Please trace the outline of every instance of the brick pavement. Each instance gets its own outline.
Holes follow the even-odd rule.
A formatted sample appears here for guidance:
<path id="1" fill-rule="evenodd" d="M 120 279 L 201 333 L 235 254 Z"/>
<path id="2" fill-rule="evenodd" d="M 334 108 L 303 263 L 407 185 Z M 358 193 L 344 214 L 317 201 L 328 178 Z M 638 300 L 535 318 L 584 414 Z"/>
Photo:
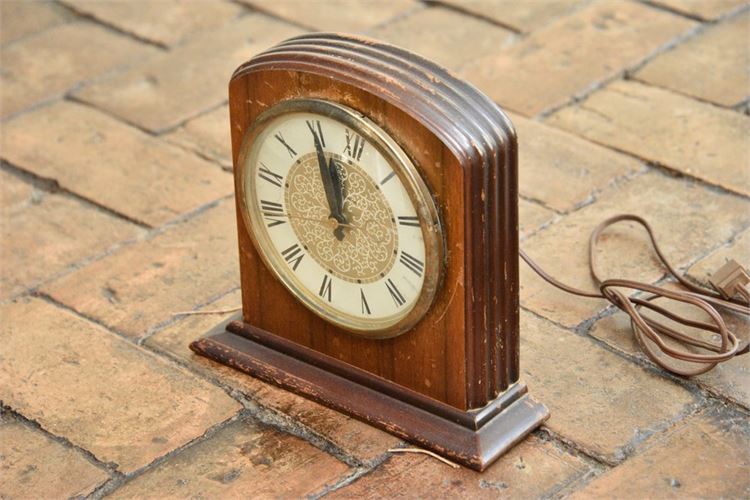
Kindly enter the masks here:
<path id="1" fill-rule="evenodd" d="M 477 85 L 510 112 L 519 134 L 521 157 L 520 200 L 522 244 L 547 270 L 573 284 L 589 286 L 583 251 L 588 231 L 610 212 L 633 211 L 648 216 L 672 261 L 699 283 L 730 256 L 750 266 L 750 80 L 750 7 L 742 0 L 389 0 L 254 0 L 202 2 L 163 0 L 157 4 L 71 0 L 40 2 L 0 1 L 1 230 L 0 343 L 0 498 L 93 497 L 392 497 L 746 497 L 750 495 L 750 357 L 738 358 L 692 381 L 666 375 L 639 352 L 623 316 L 597 301 L 583 302 L 557 292 L 524 268 L 522 275 L 522 373 L 535 395 L 553 411 L 549 422 L 483 474 L 452 469 L 428 457 L 387 453 L 400 440 L 331 410 L 193 355 L 186 345 L 230 314 L 183 316 L 175 312 L 232 308 L 240 304 L 225 85 L 232 69 L 258 51 L 286 37 L 311 30 L 342 30 L 369 34 L 425 54 Z M 657 281 L 663 278 L 640 232 L 626 226 L 609 232 L 604 245 L 613 252 L 601 264 L 613 275 Z M 747 338 L 748 324 L 734 319 L 731 323 Z"/>

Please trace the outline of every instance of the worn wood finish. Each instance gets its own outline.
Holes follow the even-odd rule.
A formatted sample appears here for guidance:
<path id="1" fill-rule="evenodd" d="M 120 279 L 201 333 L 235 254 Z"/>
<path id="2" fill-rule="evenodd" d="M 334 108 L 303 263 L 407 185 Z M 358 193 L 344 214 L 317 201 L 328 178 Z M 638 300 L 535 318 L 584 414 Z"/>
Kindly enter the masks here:
<path id="1" fill-rule="evenodd" d="M 427 402 L 425 408 L 404 399 L 403 395 L 395 397 L 377 387 L 377 380 L 372 380 L 366 385 L 360 384 L 349 375 L 342 376 L 326 368 L 310 364 L 232 333 L 218 333 L 191 344 L 193 350 L 239 370 L 280 386 L 345 413 L 423 447 L 432 450 L 461 464 L 481 471 L 535 428 L 547 417 L 547 409 L 527 396 L 525 385 L 516 384 L 495 401 L 489 411 L 458 412 L 449 406 Z M 421 396 L 414 393 L 413 397 L 418 402 Z"/>
<path id="2" fill-rule="evenodd" d="M 260 114 L 278 102 L 298 98 L 318 98 L 340 103 L 364 114 L 392 136 L 414 163 L 433 194 L 441 216 L 447 246 L 443 280 L 431 309 L 413 329 L 395 338 L 374 340 L 358 337 L 327 323 L 298 302 L 262 263 L 239 211 L 241 200 L 237 200 L 243 308 L 243 320 L 231 322 L 226 331 L 192 344 L 192 350 L 325 403 L 479 469 L 547 418 L 546 409 L 531 400 L 518 380 L 518 259 L 517 150 L 515 133 L 506 115 L 479 91 L 427 60 L 403 50 L 369 40 L 334 34 L 312 34 L 293 38 L 251 59 L 236 71 L 228 87 L 235 172 L 243 139 L 252 140 L 251 126 Z"/>
<path id="3" fill-rule="evenodd" d="M 517 235 L 515 137 L 506 116 L 476 90 L 421 58 L 388 46 L 332 35 L 309 35 L 287 41 L 248 62 L 236 71 L 229 88 L 235 160 L 246 129 L 261 112 L 280 100 L 303 96 L 330 99 L 361 111 L 389 132 L 418 166 L 441 208 L 448 249 L 444 282 L 431 311 L 415 330 L 395 339 L 376 341 L 356 338 L 308 313 L 301 305 L 287 306 L 287 293 L 262 266 L 240 220 L 242 282 L 256 285 L 242 290 L 261 290 L 275 297 L 261 303 L 258 296 L 245 292 L 243 302 L 247 322 L 265 330 L 274 332 L 461 409 L 483 406 L 517 379 L 517 239 Z M 285 315 L 274 312 L 273 303 L 282 304 Z M 492 204 L 505 203 L 504 210 Z"/>

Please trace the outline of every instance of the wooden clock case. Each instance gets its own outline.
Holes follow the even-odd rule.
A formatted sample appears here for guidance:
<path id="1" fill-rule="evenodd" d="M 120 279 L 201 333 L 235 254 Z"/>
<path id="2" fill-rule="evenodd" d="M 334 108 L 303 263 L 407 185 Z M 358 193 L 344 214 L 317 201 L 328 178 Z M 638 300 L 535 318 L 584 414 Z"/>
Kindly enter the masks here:
<path id="1" fill-rule="evenodd" d="M 325 404 L 480 471 L 548 418 L 548 410 L 528 396 L 526 386 L 519 382 L 518 217 L 517 200 L 517 149 L 515 133 L 507 116 L 482 93 L 431 62 L 406 51 L 366 39 L 336 34 L 310 34 L 291 39 L 251 59 L 236 70 L 229 85 L 230 118 L 236 180 L 240 147 L 255 119 L 272 105 L 288 99 L 315 98 L 336 102 L 362 113 L 388 132 L 418 167 L 439 208 L 446 243 L 443 279 L 430 310 L 412 330 L 391 339 L 366 339 L 329 324 L 299 303 L 263 264 L 237 206 L 243 315 L 190 346 L 198 353 Z"/>

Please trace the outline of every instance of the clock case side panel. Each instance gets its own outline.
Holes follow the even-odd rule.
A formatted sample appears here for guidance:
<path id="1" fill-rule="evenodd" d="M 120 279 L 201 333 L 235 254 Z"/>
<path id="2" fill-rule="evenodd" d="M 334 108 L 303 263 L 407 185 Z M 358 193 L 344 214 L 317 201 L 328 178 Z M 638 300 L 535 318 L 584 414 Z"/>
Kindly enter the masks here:
<path id="1" fill-rule="evenodd" d="M 458 220 L 463 211 L 461 189 L 463 172 L 454 156 L 418 122 L 380 97 L 353 86 L 310 71 L 276 67 L 255 69 L 234 77 L 230 85 L 230 113 L 236 176 L 239 150 L 248 129 L 258 115 L 274 103 L 303 96 L 337 102 L 363 113 L 391 133 L 397 142 L 408 133 L 420 135 L 419 147 L 401 142 L 401 146 L 420 169 L 426 181 L 436 192 L 436 200 L 442 211 L 450 264 L 446 267 L 442 285 L 429 312 L 414 329 L 399 337 L 375 340 L 358 337 L 324 321 L 297 302 L 263 265 L 240 214 L 241 200 L 237 199 L 240 264 L 245 322 L 260 329 L 285 338 L 322 354 L 342 361 L 399 385 L 460 409 L 467 409 L 464 340 L 465 324 L 462 221 Z M 427 158 L 439 158 L 437 165 L 427 165 Z"/>

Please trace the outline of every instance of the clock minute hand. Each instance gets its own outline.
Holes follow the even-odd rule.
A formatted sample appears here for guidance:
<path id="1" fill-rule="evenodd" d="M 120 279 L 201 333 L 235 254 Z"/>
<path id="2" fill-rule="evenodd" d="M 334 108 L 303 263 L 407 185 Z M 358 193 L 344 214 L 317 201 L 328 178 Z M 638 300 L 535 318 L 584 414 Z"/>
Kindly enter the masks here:
<path id="1" fill-rule="evenodd" d="M 329 169 L 322 146 L 317 134 L 311 124 L 308 121 L 308 126 L 313 136 L 321 179 L 323 184 L 329 208 L 332 214 L 336 211 L 335 206 L 336 205 L 335 188 L 330 173 Z"/>
<path id="2" fill-rule="evenodd" d="M 311 123 L 309 121 L 307 124 L 313 136 L 319 169 L 327 201 L 330 211 L 330 217 L 334 218 L 337 222 L 342 223 L 346 222 L 341 213 L 337 201 L 335 182 L 331 172 L 330 167 L 325 157 L 321 142 Z M 333 233 L 340 242 L 343 238 L 343 230 L 338 225 Z"/>

